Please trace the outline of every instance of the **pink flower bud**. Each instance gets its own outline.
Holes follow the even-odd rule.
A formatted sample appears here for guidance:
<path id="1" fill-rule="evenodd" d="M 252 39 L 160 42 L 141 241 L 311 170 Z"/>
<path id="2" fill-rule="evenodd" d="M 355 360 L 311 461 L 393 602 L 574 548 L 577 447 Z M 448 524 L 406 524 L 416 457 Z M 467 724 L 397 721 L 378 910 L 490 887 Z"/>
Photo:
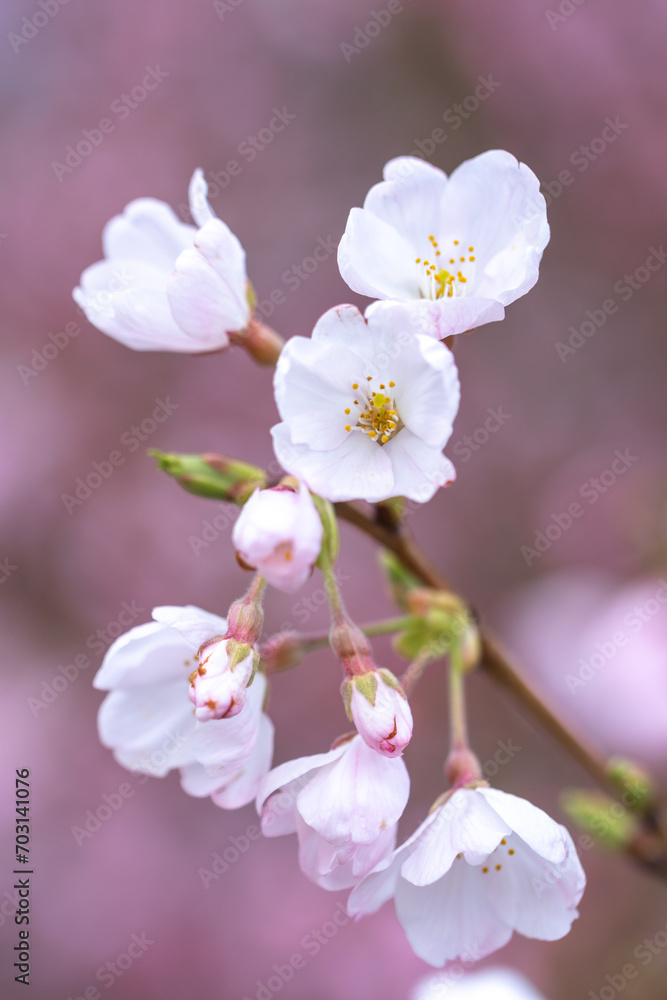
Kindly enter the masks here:
<path id="1" fill-rule="evenodd" d="M 259 571 L 271 585 L 288 593 L 294 592 L 306 582 L 320 553 L 323 534 L 322 524 L 308 489 L 302 483 L 298 492 L 282 487 L 271 489 L 257 489 L 246 503 L 234 527 L 232 539 L 238 554 L 246 565 Z"/>
<path id="2" fill-rule="evenodd" d="M 201 722 L 232 717 L 240 712 L 245 703 L 246 689 L 253 677 L 255 664 L 255 652 L 252 646 L 241 644 L 230 639 L 221 638 L 204 645 L 199 652 L 199 668 L 190 675 L 189 697 L 195 706 L 195 716 Z"/>
<path id="3" fill-rule="evenodd" d="M 365 743 L 385 757 L 400 757 L 412 737 L 413 721 L 408 701 L 396 678 L 389 671 L 382 669 L 350 677 L 343 685 L 343 695 L 348 706 L 348 711 Z"/>

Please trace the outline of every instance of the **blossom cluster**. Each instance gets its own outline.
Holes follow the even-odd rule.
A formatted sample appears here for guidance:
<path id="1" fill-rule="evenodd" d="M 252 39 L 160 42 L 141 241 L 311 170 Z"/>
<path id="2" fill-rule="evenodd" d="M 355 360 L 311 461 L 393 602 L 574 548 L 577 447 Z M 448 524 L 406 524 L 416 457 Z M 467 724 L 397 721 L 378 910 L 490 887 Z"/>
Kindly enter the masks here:
<path id="1" fill-rule="evenodd" d="M 275 363 L 274 392 L 280 420 L 270 431 L 284 477 L 271 485 L 244 465 L 203 458 L 180 475 L 186 488 L 243 505 L 231 537 L 238 562 L 256 575 L 247 594 L 232 605 L 225 619 L 192 606 L 155 608 L 152 622 L 134 628 L 110 646 L 94 685 L 108 692 L 99 714 L 100 737 L 124 767 L 159 776 L 178 769 L 184 791 L 231 810 L 255 801 L 266 837 L 296 833 L 301 870 L 326 890 L 351 889 L 348 910 L 355 918 L 375 911 L 391 897 L 414 952 L 436 967 L 468 954 L 480 959 L 506 944 L 514 931 L 548 941 L 564 936 L 572 924 L 586 881 L 568 830 L 523 799 L 488 787 L 469 748 L 454 733 L 447 771 L 451 783 L 414 834 L 397 847 L 398 825 L 409 798 L 410 778 L 402 755 L 413 734 L 413 719 L 407 695 L 414 679 L 408 670 L 405 684 L 375 663 L 367 635 L 350 620 L 333 573 L 337 549 L 335 503 L 363 500 L 375 504 L 404 497 L 423 504 L 456 478 L 454 467 L 444 453 L 459 406 L 460 386 L 450 338 L 504 317 L 505 307 L 534 286 L 549 231 L 538 179 L 509 153 L 492 150 L 460 166 L 451 176 L 413 157 L 399 157 L 386 165 L 383 181 L 371 188 L 362 207 L 352 209 L 338 252 L 339 271 L 352 290 L 376 300 L 364 311 L 344 303 L 323 314 L 309 337 L 294 336 L 285 344 L 253 315 L 254 298 L 240 241 L 211 210 L 202 171 L 196 171 L 190 185 L 190 210 L 196 225 L 183 224 L 163 202 L 140 198 L 106 226 L 103 238 L 105 259 L 85 270 L 74 296 L 94 326 L 132 348 L 202 353 L 238 344 L 262 364 Z M 354 731 L 343 733 L 330 750 L 272 766 L 274 727 L 265 709 L 271 675 L 296 663 L 308 650 L 306 641 L 289 634 L 263 639 L 263 600 L 266 585 L 292 593 L 305 584 L 316 566 L 322 571 L 331 611 L 330 645 L 343 670 L 341 696 Z M 475 658 L 474 625 L 447 599 L 422 597 L 430 609 L 419 626 L 437 620 L 450 645 L 415 650 L 419 667 L 450 652 L 453 686 Z"/>

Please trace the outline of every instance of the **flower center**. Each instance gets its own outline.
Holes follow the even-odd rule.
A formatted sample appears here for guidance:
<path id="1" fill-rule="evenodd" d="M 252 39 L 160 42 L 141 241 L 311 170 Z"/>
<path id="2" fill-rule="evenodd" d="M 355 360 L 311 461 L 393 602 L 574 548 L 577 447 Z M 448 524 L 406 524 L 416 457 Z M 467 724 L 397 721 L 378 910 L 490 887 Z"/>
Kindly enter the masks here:
<path id="1" fill-rule="evenodd" d="M 372 386 L 373 376 L 366 376 L 365 384 L 357 382 L 352 383 L 352 389 L 356 392 L 352 406 L 345 408 L 344 413 L 352 419 L 345 426 L 346 432 L 360 431 L 366 434 L 380 445 L 386 444 L 403 426 L 397 411 L 392 391 L 395 387 L 395 382 L 380 383 L 377 389 Z"/>
<path id="2" fill-rule="evenodd" d="M 458 297 L 467 293 L 466 285 L 474 278 L 475 264 L 474 246 L 469 246 L 466 252 L 460 248 L 460 240 L 452 240 L 449 251 L 442 250 L 438 241 L 431 233 L 428 237 L 430 244 L 429 259 L 418 257 L 414 260 L 423 270 L 421 282 L 422 293 L 426 298 L 435 299 Z"/>

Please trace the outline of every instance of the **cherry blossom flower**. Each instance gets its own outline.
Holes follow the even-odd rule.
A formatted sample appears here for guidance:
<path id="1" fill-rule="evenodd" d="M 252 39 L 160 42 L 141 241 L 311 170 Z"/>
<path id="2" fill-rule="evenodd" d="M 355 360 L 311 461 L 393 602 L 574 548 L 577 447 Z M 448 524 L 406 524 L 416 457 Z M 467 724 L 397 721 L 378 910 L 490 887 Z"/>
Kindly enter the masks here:
<path id="1" fill-rule="evenodd" d="M 412 713 L 407 698 L 391 671 L 375 669 L 352 677 L 343 682 L 343 694 L 350 716 L 363 740 L 375 751 L 388 757 L 400 757 L 412 737 L 413 725 Z"/>
<path id="2" fill-rule="evenodd" d="M 248 693 L 243 711 L 232 718 L 202 723 L 197 721 L 188 694 L 188 676 L 196 660 L 191 643 L 171 626 L 155 621 L 131 629 L 111 645 L 94 680 L 95 688 L 109 692 L 100 708 L 98 726 L 102 743 L 113 750 L 116 761 L 130 770 L 159 777 L 180 768 L 182 788 L 192 796 L 209 796 L 222 808 L 238 808 L 255 798 L 259 783 L 270 768 L 273 744 L 273 725 L 262 710 L 267 680 L 259 674 Z M 208 632 L 225 632 L 226 620 L 190 606 L 182 611 L 197 614 L 202 622 L 208 620 Z"/>
<path id="3" fill-rule="evenodd" d="M 352 891 L 347 910 L 354 917 L 374 912 L 393 895 L 398 918 L 417 956 L 437 967 L 457 958 L 483 958 L 505 945 L 515 931 L 532 938 L 553 941 L 566 935 L 578 914 L 576 908 L 585 887 L 585 877 L 570 834 L 542 811 L 525 800 L 487 787 L 456 789 L 428 817 L 411 837 Z"/>
<path id="4" fill-rule="evenodd" d="M 239 556 L 245 564 L 260 571 L 271 585 L 288 593 L 296 591 L 308 580 L 321 549 L 323 534 L 322 522 L 309 492 L 302 482 L 297 492 L 285 486 L 272 489 L 257 489 L 245 504 L 234 526 L 232 540 Z"/>
<path id="5" fill-rule="evenodd" d="M 325 889 L 336 890 L 351 887 L 379 863 L 391 856 L 396 840 L 396 825 L 406 805 L 409 793 L 409 775 L 402 759 L 390 760 L 376 753 L 357 735 L 326 753 L 302 758 L 282 764 L 269 773 L 260 785 L 257 797 L 257 808 L 262 818 L 262 831 L 267 837 L 296 832 L 299 843 L 299 864 L 305 875 Z"/>
<path id="6" fill-rule="evenodd" d="M 373 298 L 421 302 L 425 319 L 438 339 L 504 318 L 504 307 L 530 290 L 537 281 L 541 257 L 549 238 L 545 201 L 539 190 L 539 181 L 532 171 L 506 151 L 491 150 L 463 163 L 450 176 L 420 158 L 400 157 L 385 165 L 384 180 L 370 189 L 362 208 L 352 208 L 338 251 L 340 273 L 352 290 Z"/>
<path id="7" fill-rule="evenodd" d="M 280 357 L 274 380 L 275 395 L 282 422 L 272 429 L 276 456 L 286 470 L 306 482 L 313 491 L 333 501 L 362 498 L 373 502 L 400 495 L 424 503 L 440 488 L 455 479 L 454 465 L 441 452 L 450 436 L 459 403 L 460 391 L 457 371 L 451 352 L 443 345 L 414 330 L 411 307 L 398 303 L 378 302 L 368 308 L 364 317 L 355 306 L 343 305 L 326 312 L 316 324 L 311 338 L 295 337 L 288 341 Z"/>
<path id="8" fill-rule="evenodd" d="M 411 1000 L 545 1000 L 525 977 L 513 970 L 498 967 L 455 978 L 452 973 L 444 972 L 428 978 L 419 984 L 411 996 Z"/>
<path id="9" fill-rule="evenodd" d="M 207 187 L 202 170 L 198 169 L 193 175 L 189 190 L 190 209 L 197 227 L 181 222 L 166 203 L 150 198 L 137 199 L 105 226 L 103 233 L 104 259 L 87 268 L 72 295 L 92 324 L 108 335 L 135 350 L 164 350 L 192 353 L 214 351 L 228 346 L 230 333 L 245 330 L 251 319 L 244 251 L 239 241 L 224 223 L 214 215 L 207 201 Z"/>

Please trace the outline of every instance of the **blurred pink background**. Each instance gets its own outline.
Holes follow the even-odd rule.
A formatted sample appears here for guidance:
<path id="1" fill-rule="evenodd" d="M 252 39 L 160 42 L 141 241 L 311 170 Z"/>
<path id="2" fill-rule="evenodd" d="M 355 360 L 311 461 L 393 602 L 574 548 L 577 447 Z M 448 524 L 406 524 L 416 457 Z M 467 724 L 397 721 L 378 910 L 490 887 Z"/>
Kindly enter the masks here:
<path id="1" fill-rule="evenodd" d="M 253 842 L 206 888 L 199 873 L 257 823 L 252 806 L 234 814 L 183 796 L 176 776 L 144 782 L 122 770 L 97 740 L 95 716 L 102 697 L 90 687 L 102 651 L 125 603 L 144 622 L 155 604 L 195 603 L 222 614 L 248 581 L 232 557 L 228 523 L 195 555 L 193 542 L 222 508 L 184 493 L 154 469 L 144 450 L 221 451 L 262 463 L 272 460 L 268 428 L 276 419 L 269 375 L 237 350 L 207 357 L 131 353 L 86 324 L 70 297 L 82 269 L 100 257 L 102 225 L 134 198 L 148 194 L 182 207 L 192 170 L 201 165 L 210 181 L 213 207 L 242 240 L 259 300 L 280 299 L 268 321 L 285 336 L 306 335 L 325 308 L 355 299 L 339 277 L 334 254 L 298 282 L 294 272 L 320 241 L 335 241 L 388 158 L 419 149 L 445 171 L 489 148 L 504 147 L 529 164 L 544 182 L 553 234 L 536 289 L 508 309 L 507 319 L 456 343 L 464 397 L 449 449 L 459 481 L 411 520 L 420 539 L 479 611 L 524 656 L 525 666 L 605 751 L 638 754 L 665 780 L 667 606 L 629 638 L 622 660 L 599 669 L 584 691 L 569 691 L 565 677 L 623 624 L 640 591 L 644 603 L 667 577 L 667 477 L 664 462 L 667 368 L 664 314 L 667 268 L 640 270 L 667 237 L 666 4 L 658 1 L 404 0 L 402 7 L 316 0 L 110 3 L 5 0 L 2 9 L 3 204 L 0 241 L 3 318 L 0 596 L 6 694 L 2 701 L 4 865 L 0 869 L 0 965 L 7 996 L 25 995 L 11 980 L 13 768 L 30 767 L 33 787 L 33 995 L 42 998 L 82 997 L 89 986 L 123 999 L 248 998 L 298 951 L 307 961 L 280 992 L 291 1000 L 403 1000 L 426 967 L 412 954 L 390 906 L 355 927 L 348 923 L 314 955 L 303 938 L 331 920 L 345 897 L 312 887 L 298 871 L 295 838 Z M 600 993 L 641 944 L 667 927 L 666 891 L 624 861 L 590 850 L 582 857 L 590 879 L 579 919 L 568 938 L 551 945 L 517 938 L 496 960 L 521 968 L 551 1000 L 581 1000 Z M 509 738 L 522 749 L 496 777 L 499 787 L 531 798 L 563 821 L 557 798 L 564 785 L 588 785 L 581 770 L 482 676 L 471 681 L 472 734 L 483 761 Z M 276 761 L 324 750 L 347 725 L 339 700 L 337 666 L 325 653 L 273 683 L 271 709 L 277 728 Z M 446 738 L 444 672 L 433 667 L 414 698 L 416 735 L 406 754 L 414 790 L 401 830 L 409 834 L 441 790 Z M 342 564 L 347 602 L 368 620 L 390 611 L 371 545 L 344 527 Z M 622 989 L 625 1000 L 664 1000 L 667 948 Z M 126 460 L 69 514 L 62 497 L 119 447 Z M 301 595 L 269 594 L 268 629 L 303 619 L 302 602 L 320 588 L 316 577 Z M 134 792 L 92 836 L 77 844 L 73 831 L 126 781 Z M 53 168 L 106 116 L 115 127 L 77 166 Z M 98 970 L 126 952 L 133 934 L 154 942 L 117 978 L 96 979 Z M 167 398 L 175 412 L 142 442 L 132 432 Z M 86 655 L 88 666 L 40 706 L 63 668 Z M 490 408 L 507 415 L 492 436 L 482 430 Z M 265 132 L 277 109 L 292 117 L 281 132 Z M 607 474 L 618 450 L 629 455 L 623 474 Z M 376 643 L 387 666 L 401 670 L 387 643 Z M 480 78 L 493 81 L 492 94 L 475 103 Z M 308 630 L 327 624 L 322 610 L 308 616 Z M 248 140 L 262 131 L 264 147 L 252 157 Z M 568 524 L 564 515 L 574 501 L 584 512 Z M 158 82 L 152 91 L 140 90 L 148 72 Z M 538 531 L 550 542 L 533 555 Z M 226 177 L 230 159 L 242 170 Z"/>

